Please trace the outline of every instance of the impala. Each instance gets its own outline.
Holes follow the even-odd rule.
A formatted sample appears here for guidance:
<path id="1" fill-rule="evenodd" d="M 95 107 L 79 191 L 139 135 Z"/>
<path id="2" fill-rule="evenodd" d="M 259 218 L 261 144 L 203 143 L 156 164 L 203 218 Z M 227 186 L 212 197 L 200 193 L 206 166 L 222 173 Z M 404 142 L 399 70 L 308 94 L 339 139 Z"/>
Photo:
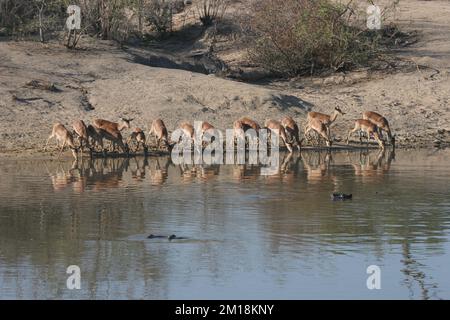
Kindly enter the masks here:
<path id="1" fill-rule="evenodd" d="M 268 129 L 272 132 L 277 132 L 277 133 L 281 138 L 285 144 L 290 153 L 291 151 L 292 153 L 292 143 L 288 141 L 288 136 L 287 138 L 286 132 L 284 128 L 280 122 L 275 120 L 270 119 L 265 121 L 265 127 Z"/>
<path id="2" fill-rule="evenodd" d="M 109 134 L 107 138 L 105 134 L 103 134 L 103 137 L 110 141 L 113 147 L 113 150 L 115 150 L 115 146 L 118 137 L 122 138 L 121 131 L 125 129 L 130 129 L 130 123 L 134 119 L 128 119 L 121 117 L 118 122 L 112 122 L 107 120 L 101 119 L 94 119 L 93 124 L 96 128 L 101 129 L 105 132 Z M 122 140 L 119 144 L 124 151 L 126 149 Z"/>
<path id="3" fill-rule="evenodd" d="M 55 138 L 57 142 L 57 146 L 59 147 L 59 144 L 62 143 L 58 156 L 58 160 L 65 146 L 68 145 L 69 147 L 72 151 L 73 156 L 77 159 L 77 153 L 78 149 L 75 145 L 74 143 L 74 139 L 72 134 L 63 124 L 59 123 L 55 123 L 53 126 L 52 132 L 48 139 L 47 139 L 46 143 L 44 147 L 44 151 L 46 151 L 46 149 L 50 140 L 50 139 Z"/>
<path id="4" fill-rule="evenodd" d="M 332 143 L 332 140 L 330 136 L 329 128 L 322 122 L 318 119 L 314 118 L 309 121 L 308 122 L 305 131 L 305 138 L 311 130 L 313 130 L 319 134 L 319 136 L 323 137 L 325 139 L 327 147 L 331 147 Z"/>
<path id="5" fill-rule="evenodd" d="M 245 132 L 250 129 L 252 129 L 251 127 L 240 120 L 236 120 L 233 124 L 233 137 L 235 141 L 238 139 L 245 141 Z"/>
<path id="6" fill-rule="evenodd" d="M 261 128 L 259 124 L 255 121 L 247 117 L 243 117 L 238 120 L 241 121 L 241 123 L 253 129 L 258 133 Z"/>
<path id="7" fill-rule="evenodd" d="M 88 125 L 87 128 L 87 132 L 88 136 L 91 140 L 91 143 L 96 146 L 99 146 L 103 151 L 103 136 L 102 131 L 104 130 L 95 127 L 92 125 Z"/>
<path id="8" fill-rule="evenodd" d="M 196 134 L 194 140 L 199 139 L 201 144 L 203 145 L 203 137 L 205 133 L 207 133 L 211 134 L 216 130 L 214 126 L 208 122 L 204 121 L 201 124 L 200 129 L 199 127 L 200 134 Z M 213 138 L 212 140 L 214 140 Z"/>
<path id="9" fill-rule="evenodd" d="M 110 131 L 112 132 L 117 131 L 121 131 L 124 129 L 129 129 L 130 127 L 130 123 L 133 119 L 120 118 L 118 122 L 112 122 L 107 120 L 101 119 L 96 119 L 93 121 L 93 125 L 97 128 L 102 129 L 106 131 Z"/>
<path id="10" fill-rule="evenodd" d="M 383 138 L 382 133 L 383 130 L 387 132 L 388 138 L 393 146 L 395 146 L 395 140 L 394 136 L 393 136 L 388 122 L 386 118 L 379 114 L 375 112 L 371 111 L 367 111 L 363 113 L 363 119 L 368 120 L 377 126 L 379 130 L 380 138 Z"/>
<path id="11" fill-rule="evenodd" d="M 137 145 L 134 151 L 135 153 L 139 148 L 140 144 L 142 144 L 142 145 L 145 150 L 146 144 L 146 138 L 144 133 L 142 129 L 138 128 L 135 128 L 128 139 L 127 142 L 128 144 L 130 141 L 134 141 L 138 144 Z"/>
<path id="12" fill-rule="evenodd" d="M 157 148 L 159 148 L 162 141 L 163 141 L 165 146 L 169 149 L 168 136 L 168 131 L 162 119 L 157 119 L 152 122 L 150 131 L 149 132 L 149 137 L 153 135 L 154 135 L 157 141 Z"/>
<path id="13" fill-rule="evenodd" d="M 183 132 L 185 136 L 189 138 L 190 140 L 190 141 L 191 146 L 194 140 L 195 133 L 194 128 L 189 122 L 182 122 L 179 127 Z"/>
<path id="14" fill-rule="evenodd" d="M 326 127 L 328 136 L 331 136 L 330 127 L 332 123 L 336 120 L 339 114 L 341 115 L 345 115 L 345 114 L 339 107 L 335 107 L 334 112 L 330 115 L 322 113 L 316 112 L 308 112 L 307 119 L 307 125 L 305 129 L 305 138 L 306 136 L 306 132 L 309 125 L 313 120 L 317 120 L 323 123 Z"/>
<path id="15" fill-rule="evenodd" d="M 347 138 L 347 146 L 349 143 L 349 139 L 352 133 L 357 132 L 362 132 L 366 133 L 367 137 L 367 145 L 371 136 L 375 139 L 381 148 L 383 149 L 385 148 L 385 144 L 384 140 L 381 139 L 379 134 L 379 130 L 377 126 L 368 120 L 362 119 L 356 119 L 354 128 L 349 131 Z"/>
<path id="16" fill-rule="evenodd" d="M 83 142 L 84 142 L 86 147 L 90 150 L 89 135 L 87 129 L 87 127 L 83 120 L 76 120 L 78 121 L 73 122 L 72 126 L 78 138 L 78 140 L 80 144 L 80 148 L 81 152 L 83 148 Z"/>
<path id="17" fill-rule="evenodd" d="M 289 136 L 293 137 L 293 138 L 297 145 L 298 150 L 300 151 L 301 149 L 301 144 L 303 140 L 302 138 L 300 141 L 299 134 L 299 128 L 295 121 L 294 121 L 292 117 L 288 116 L 287 116 L 282 119 L 281 123 L 285 130 L 288 135 Z"/>
<path id="18" fill-rule="evenodd" d="M 114 152 L 115 148 L 117 144 L 121 150 L 122 149 L 123 152 L 128 153 L 129 151 L 128 144 L 124 144 L 122 135 L 120 131 L 108 131 L 101 129 L 98 131 L 102 138 L 106 139 L 106 140 L 110 141 L 113 146 L 113 150 Z"/>

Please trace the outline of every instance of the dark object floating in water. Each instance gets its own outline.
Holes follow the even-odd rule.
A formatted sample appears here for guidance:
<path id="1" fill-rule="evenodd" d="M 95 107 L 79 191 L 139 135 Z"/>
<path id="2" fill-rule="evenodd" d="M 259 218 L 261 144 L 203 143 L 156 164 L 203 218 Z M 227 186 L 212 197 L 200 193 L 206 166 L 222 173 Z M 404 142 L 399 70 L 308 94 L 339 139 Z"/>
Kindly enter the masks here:
<path id="1" fill-rule="evenodd" d="M 161 236 L 151 234 L 146 238 L 150 239 L 159 238 L 167 238 L 165 236 Z"/>
<path id="2" fill-rule="evenodd" d="M 170 241 L 176 239 L 174 240 L 179 240 L 188 239 L 184 237 L 177 237 L 177 236 L 173 234 L 169 236 L 168 239 Z"/>
<path id="3" fill-rule="evenodd" d="M 151 234 L 146 238 L 150 239 L 163 238 L 167 238 L 169 241 L 174 240 L 180 240 L 187 239 L 184 237 L 177 237 L 177 236 L 173 234 L 169 236 L 155 235 Z"/>
<path id="4" fill-rule="evenodd" d="M 337 193 L 333 193 L 332 196 L 332 200 L 348 200 L 352 199 L 352 194 Z"/>

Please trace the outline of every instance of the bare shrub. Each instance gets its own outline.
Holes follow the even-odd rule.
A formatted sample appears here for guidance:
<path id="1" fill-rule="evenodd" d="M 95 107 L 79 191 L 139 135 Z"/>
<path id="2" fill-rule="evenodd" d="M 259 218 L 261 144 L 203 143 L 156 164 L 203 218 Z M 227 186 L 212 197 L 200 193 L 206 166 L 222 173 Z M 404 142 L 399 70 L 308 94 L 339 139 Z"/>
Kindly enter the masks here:
<path id="1" fill-rule="evenodd" d="M 3 33 L 7 35 L 22 36 L 35 33 L 39 31 L 41 41 L 44 41 L 45 32 L 54 30 L 61 25 L 64 14 L 63 0 L 0 0 L 0 30 L 3 30 Z"/>
<path id="2" fill-rule="evenodd" d="M 200 0 L 196 5 L 197 12 L 200 20 L 203 26 L 207 27 L 212 25 L 213 23 L 222 18 L 228 6 L 228 0 Z"/>
<path id="3" fill-rule="evenodd" d="M 169 31 L 171 31 L 172 27 L 173 9 L 173 1 L 167 0 L 150 0 L 150 2 L 146 5 L 145 9 L 145 16 L 147 21 L 159 34 L 163 34 Z"/>

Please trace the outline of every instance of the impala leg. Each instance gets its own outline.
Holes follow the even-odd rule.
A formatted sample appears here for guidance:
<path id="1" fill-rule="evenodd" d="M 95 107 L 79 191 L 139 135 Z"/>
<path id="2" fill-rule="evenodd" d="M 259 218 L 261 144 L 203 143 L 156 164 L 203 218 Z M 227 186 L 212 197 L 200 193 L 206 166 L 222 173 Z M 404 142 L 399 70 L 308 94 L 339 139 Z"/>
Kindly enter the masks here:
<path id="1" fill-rule="evenodd" d="M 64 141 L 59 153 L 57 159 L 59 159 L 64 148 L 66 143 L 66 141 Z"/>
<path id="2" fill-rule="evenodd" d="M 48 145 L 49 142 L 53 136 L 54 135 L 50 135 L 46 142 L 46 143 L 43 150 L 46 151 L 46 149 Z"/>
<path id="3" fill-rule="evenodd" d="M 349 144 L 349 139 L 352 134 L 357 130 L 353 129 L 351 130 L 350 130 L 347 136 L 346 142 L 348 146 Z"/>
<path id="4" fill-rule="evenodd" d="M 378 131 L 380 138 L 380 139 L 384 139 L 383 136 L 383 132 L 382 134 L 383 129 L 379 128 L 378 127 Z"/>
<path id="5" fill-rule="evenodd" d="M 309 134 L 310 130 L 311 130 L 309 126 L 306 126 L 305 132 L 304 133 L 305 139 L 309 142 L 311 142 L 310 136 Z"/>
<path id="6" fill-rule="evenodd" d="M 288 141 L 287 143 L 287 138 L 284 137 L 282 138 L 285 145 L 289 152 L 292 153 L 292 147 L 290 143 Z"/>

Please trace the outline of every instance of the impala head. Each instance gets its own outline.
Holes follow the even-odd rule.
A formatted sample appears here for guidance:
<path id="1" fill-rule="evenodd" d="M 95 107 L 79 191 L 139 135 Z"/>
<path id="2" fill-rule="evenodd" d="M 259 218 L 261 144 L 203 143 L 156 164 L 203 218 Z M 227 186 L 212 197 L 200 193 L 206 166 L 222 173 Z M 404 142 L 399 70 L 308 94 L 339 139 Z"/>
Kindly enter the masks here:
<path id="1" fill-rule="evenodd" d="M 335 107 L 335 112 L 336 110 L 339 114 L 344 115 L 345 115 L 345 111 L 344 113 L 339 107 Z"/>
<path id="2" fill-rule="evenodd" d="M 130 122 L 134 120 L 134 118 L 130 119 L 125 118 L 121 117 L 119 121 L 119 124 L 125 128 L 130 129 L 131 125 L 130 127 Z"/>

